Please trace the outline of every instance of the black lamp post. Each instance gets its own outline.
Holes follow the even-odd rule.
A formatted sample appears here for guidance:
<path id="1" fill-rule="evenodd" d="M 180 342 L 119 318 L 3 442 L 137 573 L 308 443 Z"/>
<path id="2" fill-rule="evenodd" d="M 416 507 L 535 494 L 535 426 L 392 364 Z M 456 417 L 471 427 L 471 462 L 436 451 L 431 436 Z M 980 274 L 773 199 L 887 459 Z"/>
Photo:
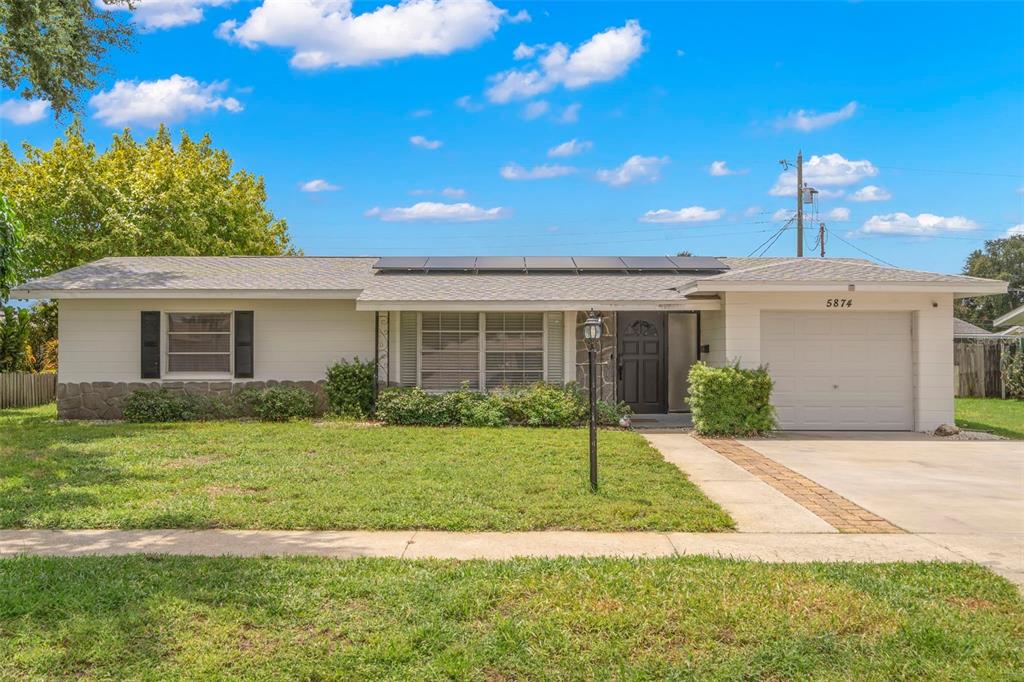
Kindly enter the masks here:
<path id="1" fill-rule="evenodd" d="M 589 371 L 588 383 L 589 393 L 589 467 L 590 487 L 592 491 L 596 491 L 598 487 L 597 468 L 597 420 L 595 366 L 595 353 L 602 334 L 602 317 L 596 312 L 591 310 L 584 324 L 584 338 L 588 349 Z"/>

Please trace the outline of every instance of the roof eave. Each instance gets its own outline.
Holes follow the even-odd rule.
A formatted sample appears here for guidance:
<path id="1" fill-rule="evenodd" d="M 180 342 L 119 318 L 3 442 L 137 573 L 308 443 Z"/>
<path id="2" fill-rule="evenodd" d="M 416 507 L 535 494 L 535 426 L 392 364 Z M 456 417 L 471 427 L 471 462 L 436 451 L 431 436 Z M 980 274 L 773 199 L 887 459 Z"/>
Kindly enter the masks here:
<path id="1" fill-rule="evenodd" d="M 363 289 L 308 289 L 304 290 L 292 289 L 109 289 L 100 290 L 80 289 L 36 289 L 20 287 L 11 291 L 11 298 L 20 300 L 41 299 L 243 299 L 322 299 L 355 300 Z"/>
<path id="2" fill-rule="evenodd" d="M 684 311 L 707 310 L 719 310 L 722 302 L 717 297 L 704 299 L 626 300 L 589 299 L 540 301 L 532 300 L 405 300 L 357 299 L 356 304 L 357 311 L 498 311 L 508 310 L 523 311 L 563 311 L 597 309 L 604 311 L 645 310 L 677 310 Z"/>
<path id="3" fill-rule="evenodd" d="M 993 321 L 993 325 L 997 327 L 1010 327 L 1018 325 L 1024 325 L 1024 306 L 1021 306 L 997 318 Z"/>
<path id="4" fill-rule="evenodd" d="M 1007 282 L 996 280 L 983 280 L 976 282 L 871 282 L 842 280 L 824 281 L 805 281 L 801 282 L 770 280 L 720 281 L 706 280 L 698 280 L 680 291 L 685 294 L 724 292 L 747 292 L 826 291 L 849 291 L 852 285 L 857 292 L 884 292 L 897 291 L 907 293 L 952 293 L 958 298 L 968 296 L 1001 294 L 1006 292 L 1008 286 Z"/>

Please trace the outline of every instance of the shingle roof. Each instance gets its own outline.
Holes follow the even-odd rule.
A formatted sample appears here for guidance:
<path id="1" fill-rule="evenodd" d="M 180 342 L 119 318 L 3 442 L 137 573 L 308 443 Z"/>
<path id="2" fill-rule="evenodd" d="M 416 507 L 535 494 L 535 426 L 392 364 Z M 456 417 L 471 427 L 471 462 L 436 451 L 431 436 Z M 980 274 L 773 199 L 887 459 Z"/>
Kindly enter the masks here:
<path id="1" fill-rule="evenodd" d="M 707 282 L 749 282 L 753 281 L 798 282 L 835 281 L 893 283 L 977 283 L 990 281 L 979 278 L 905 269 L 881 265 L 862 259 L 802 258 L 766 259 L 760 263 L 758 259 L 726 258 L 722 260 L 731 267 L 729 271 L 707 278 Z"/>
<path id="2" fill-rule="evenodd" d="M 18 287 L 16 293 L 28 290 L 107 291 L 122 290 L 173 290 L 177 291 L 230 290 L 361 290 L 372 276 L 372 268 L 375 258 L 341 257 L 110 257 L 28 282 Z"/>
<path id="3" fill-rule="evenodd" d="M 991 332 L 985 330 L 969 322 L 954 317 L 954 336 L 994 336 Z"/>

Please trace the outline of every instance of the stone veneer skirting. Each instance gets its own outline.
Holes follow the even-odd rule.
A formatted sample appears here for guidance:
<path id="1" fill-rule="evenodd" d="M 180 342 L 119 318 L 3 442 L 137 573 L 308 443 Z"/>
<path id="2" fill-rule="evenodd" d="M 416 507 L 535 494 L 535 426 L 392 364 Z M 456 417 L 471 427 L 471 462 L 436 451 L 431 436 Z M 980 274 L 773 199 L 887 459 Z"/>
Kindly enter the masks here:
<path id="1" fill-rule="evenodd" d="M 80 382 L 58 383 L 56 390 L 58 417 L 62 419 L 115 420 L 123 418 L 121 403 L 127 395 L 142 390 L 154 390 L 162 388 L 172 392 L 226 398 L 248 389 L 262 389 L 276 386 L 301 388 L 314 394 L 317 398 L 319 411 L 323 411 L 326 406 L 326 396 L 324 392 L 324 381 L 266 381 L 161 381 L 139 382 Z"/>

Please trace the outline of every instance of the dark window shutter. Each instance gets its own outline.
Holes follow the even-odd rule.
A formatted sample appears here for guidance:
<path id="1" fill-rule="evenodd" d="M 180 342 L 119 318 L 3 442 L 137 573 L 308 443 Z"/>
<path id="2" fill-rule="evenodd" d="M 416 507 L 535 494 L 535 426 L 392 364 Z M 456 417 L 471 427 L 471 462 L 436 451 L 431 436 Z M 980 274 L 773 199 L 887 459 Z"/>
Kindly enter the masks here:
<path id="1" fill-rule="evenodd" d="M 161 313 L 157 311 L 141 311 L 141 378 L 148 379 L 160 379 L 160 341 Z"/>
<path id="2" fill-rule="evenodd" d="M 234 311 L 234 360 L 235 368 L 234 377 L 239 378 L 254 378 L 253 342 L 253 327 L 254 315 L 253 311 Z"/>

